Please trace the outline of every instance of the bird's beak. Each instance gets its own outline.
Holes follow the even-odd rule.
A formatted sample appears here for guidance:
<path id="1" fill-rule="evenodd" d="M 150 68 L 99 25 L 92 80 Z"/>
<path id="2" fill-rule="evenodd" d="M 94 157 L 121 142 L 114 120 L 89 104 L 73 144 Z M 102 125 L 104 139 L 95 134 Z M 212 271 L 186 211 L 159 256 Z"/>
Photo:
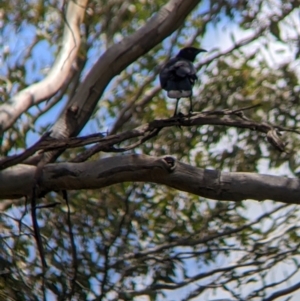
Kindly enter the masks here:
<path id="1" fill-rule="evenodd" d="M 207 50 L 203 49 L 198 49 L 198 53 L 203 52 L 207 52 Z"/>

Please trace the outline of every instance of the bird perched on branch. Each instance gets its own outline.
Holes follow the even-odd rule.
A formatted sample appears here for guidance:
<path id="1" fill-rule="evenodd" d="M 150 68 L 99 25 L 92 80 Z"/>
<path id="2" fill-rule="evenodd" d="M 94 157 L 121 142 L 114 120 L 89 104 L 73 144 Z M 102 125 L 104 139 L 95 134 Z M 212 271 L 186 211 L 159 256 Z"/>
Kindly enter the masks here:
<path id="1" fill-rule="evenodd" d="M 189 97 L 190 101 L 190 112 L 194 111 L 193 110 L 192 99 L 192 90 L 196 80 L 197 80 L 196 70 L 193 63 L 197 55 L 201 52 L 207 52 L 203 49 L 199 49 L 192 47 L 187 47 L 180 50 L 176 57 L 170 59 L 162 69 L 159 76 L 162 89 L 166 90 L 169 98 L 173 98 L 177 99 L 174 114 L 175 117 L 177 114 L 178 103 L 181 98 L 185 97 Z"/>

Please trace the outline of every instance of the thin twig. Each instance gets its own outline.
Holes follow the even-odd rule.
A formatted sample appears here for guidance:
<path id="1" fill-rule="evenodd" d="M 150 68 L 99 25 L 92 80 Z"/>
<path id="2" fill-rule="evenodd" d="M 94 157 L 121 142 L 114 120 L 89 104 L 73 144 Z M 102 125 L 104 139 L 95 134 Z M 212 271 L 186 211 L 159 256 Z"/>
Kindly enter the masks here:
<path id="1" fill-rule="evenodd" d="M 45 255 L 44 248 L 42 242 L 39 225 L 38 226 L 36 211 L 36 183 L 33 187 L 32 191 L 31 206 L 31 214 L 33 227 L 34 231 L 34 235 L 38 249 L 42 265 L 42 285 L 43 297 L 44 301 L 46 301 L 45 277 L 46 267 L 47 269 L 47 264 L 45 259 Z"/>
<path id="2" fill-rule="evenodd" d="M 52 203 L 43 205 L 36 206 L 36 209 L 40 209 L 51 208 L 61 204 L 60 202 L 56 202 Z"/>
<path id="3" fill-rule="evenodd" d="M 75 292 L 75 288 L 78 271 L 78 267 L 77 252 L 73 231 L 73 228 L 71 218 L 71 212 L 68 198 L 68 194 L 66 190 L 63 190 L 62 193 L 63 193 L 63 197 L 66 202 L 67 208 L 67 219 L 68 231 L 70 239 L 71 244 L 72 258 L 73 276 L 71 280 L 71 289 L 69 295 L 68 293 L 69 300 L 72 300 L 72 296 L 73 296 Z"/>
<path id="4" fill-rule="evenodd" d="M 21 154 L 8 157 L 3 157 L 5 158 L 0 159 L 0 170 L 2 170 L 11 166 L 14 165 L 18 164 L 22 162 L 27 158 L 32 155 L 39 149 L 39 145 L 43 143 L 49 136 L 52 133 L 50 132 L 46 132 L 40 139 L 40 140 L 33 145 L 27 149 L 22 153 Z"/>
<path id="5" fill-rule="evenodd" d="M 254 105 L 240 108 L 238 109 L 232 110 L 228 109 L 220 110 L 215 110 L 199 112 L 195 112 L 191 115 L 193 116 L 199 114 L 199 113 L 207 115 L 231 115 L 235 114 L 239 112 L 248 110 L 261 106 L 261 104 L 258 104 Z"/>
<path id="6" fill-rule="evenodd" d="M 105 287 L 107 284 L 108 272 L 110 268 L 109 261 L 109 253 L 110 249 L 113 245 L 119 236 L 121 235 L 124 224 L 126 220 L 126 218 L 129 213 L 129 208 L 130 210 L 129 203 L 129 198 L 133 191 L 134 191 L 134 187 L 132 187 L 126 194 L 124 202 L 125 204 L 125 210 L 123 215 L 122 216 L 118 226 L 114 234 L 111 238 L 109 244 L 104 246 L 104 253 L 105 257 L 104 272 L 103 279 L 101 285 L 101 295 L 99 300 L 103 300 L 101 299 L 105 297 L 105 292 L 112 288 L 115 284 L 111 284 L 111 285 L 107 290 Z"/>

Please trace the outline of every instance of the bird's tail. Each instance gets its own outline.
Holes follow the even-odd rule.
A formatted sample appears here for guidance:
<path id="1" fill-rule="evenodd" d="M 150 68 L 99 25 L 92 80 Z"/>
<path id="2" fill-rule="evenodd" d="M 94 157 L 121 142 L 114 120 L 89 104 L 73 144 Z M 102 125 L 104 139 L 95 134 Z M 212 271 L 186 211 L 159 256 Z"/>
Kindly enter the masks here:
<path id="1" fill-rule="evenodd" d="M 192 95 L 192 86 L 190 82 L 186 77 L 185 79 L 179 80 L 174 80 L 168 81 L 168 85 L 166 89 L 168 92 L 168 97 L 173 98 L 177 98 L 175 99 L 189 97 Z"/>
<path id="2" fill-rule="evenodd" d="M 169 90 L 167 94 L 169 98 L 174 98 L 178 99 L 181 98 L 190 97 L 192 95 L 192 91 L 190 90 L 186 91 L 188 90 Z"/>

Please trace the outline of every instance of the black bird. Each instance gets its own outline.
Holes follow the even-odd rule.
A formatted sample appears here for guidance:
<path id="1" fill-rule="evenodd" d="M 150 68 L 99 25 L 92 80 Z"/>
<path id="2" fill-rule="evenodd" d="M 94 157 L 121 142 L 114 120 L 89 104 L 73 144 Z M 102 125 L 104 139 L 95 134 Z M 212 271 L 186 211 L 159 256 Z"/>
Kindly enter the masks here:
<path id="1" fill-rule="evenodd" d="M 174 114 L 175 117 L 177 114 L 177 109 L 180 98 L 185 97 L 189 97 L 190 101 L 190 112 L 194 111 L 193 110 L 192 101 L 192 90 L 196 80 L 197 80 L 196 70 L 193 63 L 197 55 L 201 52 L 207 52 L 203 49 L 199 49 L 192 47 L 187 47 L 180 50 L 176 57 L 170 59 L 162 69 L 160 73 L 160 82 L 162 89 L 166 90 L 168 97 L 177 99 Z"/>

